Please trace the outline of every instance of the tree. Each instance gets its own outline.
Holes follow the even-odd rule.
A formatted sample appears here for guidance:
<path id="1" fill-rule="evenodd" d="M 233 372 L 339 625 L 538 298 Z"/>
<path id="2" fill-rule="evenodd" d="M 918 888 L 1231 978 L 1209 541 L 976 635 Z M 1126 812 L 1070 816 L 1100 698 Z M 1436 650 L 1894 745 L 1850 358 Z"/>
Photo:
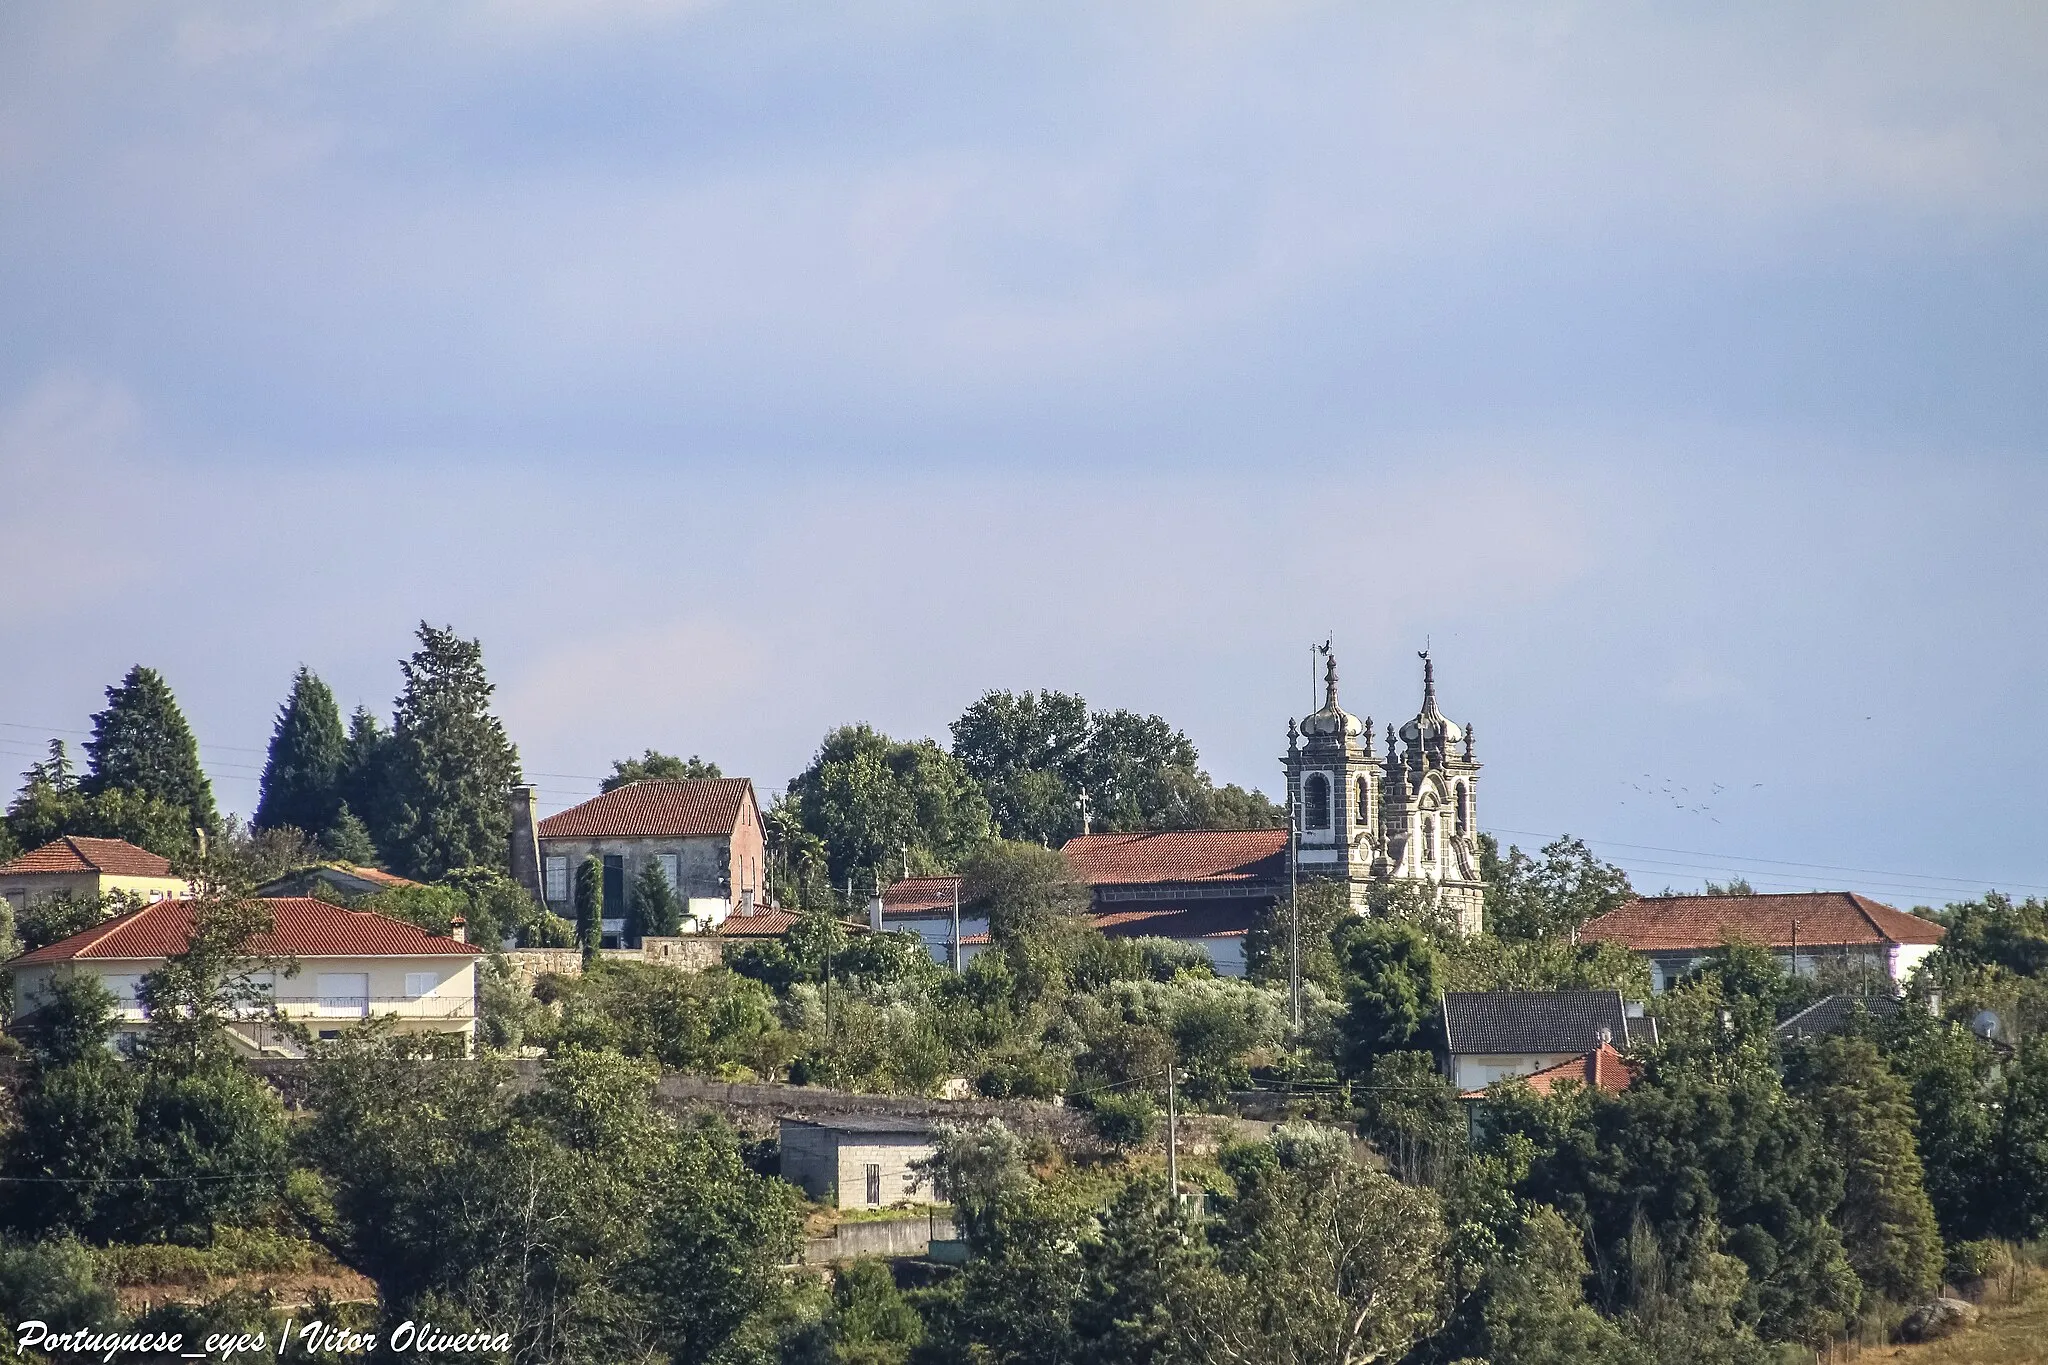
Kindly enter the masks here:
<path id="1" fill-rule="evenodd" d="M 324 852 L 336 861 L 358 866 L 367 866 L 375 863 L 379 855 L 367 826 L 351 809 L 345 800 L 339 803 L 333 824 L 321 834 L 319 842 Z"/>
<path id="2" fill-rule="evenodd" d="M 180 812 L 186 829 L 213 832 L 219 823 L 209 783 L 200 765 L 196 741 L 165 680 L 153 670 L 136 664 L 117 686 L 107 689 L 108 707 L 92 717 L 94 733 L 86 745 L 92 767 L 79 788 L 90 799 L 119 790 L 161 801 Z"/>
<path id="3" fill-rule="evenodd" d="M 953 755 L 986 791 L 996 827 L 1005 838 L 1038 842 L 1055 847 L 1080 830 L 1079 793 L 1088 776 L 1087 749 L 1091 726 L 1087 705 L 1081 697 L 1054 691 L 1013 693 L 991 690 L 951 724 Z"/>
<path id="4" fill-rule="evenodd" d="M 1087 887 L 1075 879 L 1064 858 L 1056 851 L 1023 842 L 993 841 L 976 850 L 962 865 L 961 903 L 988 917 L 992 941 L 1001 944 L 1046 938 L 1085 913 L 1091 900 Z"/>
<path id="5" fill-rule="evenodd" d="M 636 877 L 630 893 L 632 918 L 628 926 L 630 941 L 636 945 L 647 935 L 671 936 L 680 932 L 683 905 L 659 864 L 650 858 Z"/>
<path id="6" fill-rule="evenodd" d="M 1527 1212 L 1512 1251 L 1489 1268 L 1481 1285 L 1481 1351 L 1486 1359 L 1523 1365 L 1628 1365 L 1635 1357 L 1622 1333 L 1586 1302 L 1583 1285 L 1589 1270 L 1579 1235 L 1554 1209 L 1538 1203 Z"/>
<path id="7" fill-rule="evenodd" d="M 1340 1063 L 1348 1075 L 1365 1075 L 1375 1059 L 1382 1052 L 1432 1049 L 1441 1045 L 1442 960 L 1425 931 L 1411 923 L 1395 920 L 1353 920 L 1342 926 L 1336 947 L 1346 1006 L 1338 1025 L 1341 1037 Z"/>
<path id="8" fill-rule="evenodd" d="M 2034 1038 L 2022 1044 L 2006 1077 L 1995 1144 L 1995 1162 L 2002 1198 L 1998 1222 L 2001 1233 L 2013 1241 L 2035 1240 L 2048 1233 L 2048 1039 Z"/>
<path id="9" fill-rule="evenodd" d="M 1914 1114 L 1907 1085 L 1888 1067 L 1873 1042 L 1864 1037 L 1828 1036 L 1791 1051 L 1787 1084 L 1813 1107 L 1824 1142 L 1844 1168 L 1843 1198 L 1835 1217 L 1850 1264 L 1868 1289 L 1899 1303 L 1919 1302 L 1938 1287 L 1943 1255 L 1942 1243 L 1923 1180 L 1922 1163 L 1914 1141 Z"/>
<path id="10" fill-rule="evenodd" d="M 1283 1363 L 1330 1362 L 1341 1365 L 1396 1359 L 1440 1323 L 1446 1233 L 1435 1198 L 1358 1164 L 1343 1133 L 1289 1124 L 1265 1144 L 1228 1151 L 1224 1167 L 1237 1188 L 1211 1232 L 1222 1273 L 1188 1307 L 1199 1358 Z"/>
<path id="11" fill-rule="evenodd" d="M 834 1270 L 830 1308 L 820 1320 L 796 1336 L 784 1349 L 783 1365 L 901 1365 L 924 1336 L 924 1324 L 917 1311 L 898 1289 L 886 1263 L 861 1259 Z"/>
<path id="12" fill-rule="evenodd" d="M 22 785 L 7 810 L 6 824 L 13 842 L 25 850 L 39 847 L 77 828 L 84 806 L 84 798 L 78 790 L 77 774 L 62 740 L 53 739 L 48 742 L 48 758 L 33 764 L 22 774 Z"/>
<path id="13" fill-rule="evenodd" d="M 1569 937 L 1573 930 L 1628 901 L 1634 895 L 1625 870 L 1597 858 L 1582 839 L 1566 835 L 1541 848 L 1541 862 L 1511 846 L 1505 859 L 1497 857 L 1492 837 L 1481 834 L 1482 874 L 1487 883 L 1485 895 L 1485 921 L 1492 934 L 1511 940 Z"/>
<path id="14" fill-rule="evenodd" d="M 1101 1217 L 1100 1233 L 1081 1249 L 1082 1272 L 1072 1316 L 1080 1365 L 1167 1365 L 1187 1358 L 1186 1306 L 1195 1301 L 1214 1278 L 1214 1257 L 1199 1220 L 1169 1197 L 1163 1180 L 1153 1176 L 1124 1184 Z"/>
<path id="15" fill-rule="evenodd" d="M 1943 1237 L 1950 1244 L 1993 1236 L 2006 1201 L 1998 1185 L 1995 1149 L 2001 1096 L 1993 1084 L 1995 1057 L 1991 1046 L 1964 1026 L 1915 1007 L 1870 1024 L 1890 1064 L 1909 1085 L 1917 1126 L 1917 1146 L 1923 1163 L 1925 1186 Z"/>
<path id="16" fill-rule="evenodd" d="M 92 896 L 66 892 L 31 900 L 23 909 L 14 927 L 23 949 L 31 950 L 57 942 L 139 906 L 140 902 L 126 893 L 110 892 Z"/>
<path id="17" fill-rule="evenodd" d="M 989 808 L 977 782 L 952 756 L 931 741 L 897 742 L 865 725 L 851 725 L 829 732 L 809 767 L 791 780 L 789 794 L 800 813 L 803 828 L 823 842 L 830 884 L 842 888 L 851 876 L 858 892 L 893 881 L 906 859 L 915 870 L 931 872 L 950 868 L 990 835 Z"/>
<path id="18" fill-rule="evenodd" d="M 352 714 L 345 746 L 341 790 L 344 804 L 362 823 L 372 844 L 379 847 L 388 834 L 392 812 L 390 760 L 392 755 L 392 737 L 366 707 L 359 706 Z"/>
<path id="19" fill-rule="evenodd" d="M 10 1199 L 0 1203 L 0 1215 L 11 1228 L 34 1237 L 64 1231 L 91 1236 L 100 1231 L 107 1212 L 119 1204 L 134 1145 L 136 1079 L 109 1050 L 114 999 L 94 978 L 61 976 L 50 980 L 29 1039 L 32 1068 L 17 1102 L 16 1122 L 6 1136 L 3 1169 L 11 1184 Z"/>
<path id="20" fill-rule="evenodd" d="M 494 687 L 486 678 L 480 642 L 460 639 L 450 628 L 436 629 L 422 621 L 417 632 L 421 647 L 401 665 L 405 686 L 397 702 L 388 765 L 392 803 L 388 837 L 379 837 L 378 844 L 406 875 L 430 880 L 453 868 L 469 866 L 505 867 L 508 859 L 510 819 L 505 793 L 520 777 L 519 757 L 501 722 L 488 710 Z"/>
<path id="21" fill-rule="evenodd" d="M 603 894 L 604 866 L 601 858 L 594 854 L 587 857 L 577 869 L 574 891 L 577 936 L 586 965 L 597 958 L 603 938 Z"/>
<path id="22" fill-rule="evenodd" d="M 718 778 L 723 775 L 718 764 L 693 755 L 686 760 L 650 749 L 639 759 L 630 758 L 615 760 L 612 765 L 612 773 L 601 782 L 601 791 L 608 792 L 636 781 L 651 779 L 685 780 Z"/>
<path id="23" fill-rule="evenodd" d="M 290 826 L 318 839 L 336 826 L 346 803 L 343 788 L 347 757 L 347 740 L 332 690 L 303 665 L 294 676 L 292 688 L 276 719 L 261 782 L 261 793 L 253 824 L 258 830 Z"/>

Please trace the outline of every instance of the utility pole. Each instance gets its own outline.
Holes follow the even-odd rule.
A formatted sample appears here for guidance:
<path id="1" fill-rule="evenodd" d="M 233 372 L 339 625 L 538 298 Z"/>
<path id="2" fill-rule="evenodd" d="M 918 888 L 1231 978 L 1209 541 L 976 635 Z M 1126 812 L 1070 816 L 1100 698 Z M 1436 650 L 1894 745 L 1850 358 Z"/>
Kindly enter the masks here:
<path id="1" fill-rule="evenodd" d="M 957 976 L 962 970 L 961 932 L 960 925 L 960 877 L 956 874 L 952 880 L 951 937 L 951 965 Z"/>
<path id="2" fill-rule="evenodd" d="M 1169 1065 L 1167 1072 L 1168 1128 L 1168 1172 L 1170 1196 L 1173 1208 L 1178 1209 L 1179 1188 L 1177 1158 L 1177 1118 L 1176 1083 L 1177 1061 Z"/>

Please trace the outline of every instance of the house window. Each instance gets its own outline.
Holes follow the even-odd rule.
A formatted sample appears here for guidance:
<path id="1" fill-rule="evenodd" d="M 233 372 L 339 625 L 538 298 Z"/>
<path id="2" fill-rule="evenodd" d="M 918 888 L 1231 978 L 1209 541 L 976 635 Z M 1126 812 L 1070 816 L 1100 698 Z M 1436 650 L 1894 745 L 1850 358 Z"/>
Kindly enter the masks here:
<path id="1" fill-rule="evenodd" d="M 1329 781 L 1322 773 L 1309 774 L 1304 785 L 1303 805 L 1305 827 L 1312 830 L 1329 829 L 1331 822 L 1331 793 Z"/>
<path id="2" fill-rule="evenodd" d="M 565 856 L 549 856 L 544 859 L 545 865 L 545 899 L 552 903 L 564 903 L 570 899 L 569 878 L 569 859 Z"/>
<path id="3" fill-rule="evenodd" d="M 660 870 L 670 890 L 676 890 L 680 887 L 679 872 L 679 855 L 672 853 L 655 854 L 653 860 Z"/>
<path id="4" fill-rule="evenodd" d="M 316 978 L 317 999 L 322 1010 L 328 1012 L 342 1011 L 364 1015 L 368 1013 L 369 993 L 367 973 L 321 973 Z"/>
<path id="5" fill-rule="evenodd" d="M 871 1163 L 865 1166 L 866 1202 L 869 1206 L 879 1206 L 882 1202 L 882 1174 L 880 1165 Z"/>
<path id="6" fill-rule="evenodd" d="M 438 983 L 438 975 L 433 972 L 412 972 L 405 975 L 405 993 L 408 999 L 417 999 L 431 993 Z"/>
<path id="7" fill-rule="evenodd" d="M 102 984 L 114 997 L 116 1009 L 130 1009 L 139 1007 L 139 991 L 142 980 L 142 975 L 111 975 L 101 978 Z"/>

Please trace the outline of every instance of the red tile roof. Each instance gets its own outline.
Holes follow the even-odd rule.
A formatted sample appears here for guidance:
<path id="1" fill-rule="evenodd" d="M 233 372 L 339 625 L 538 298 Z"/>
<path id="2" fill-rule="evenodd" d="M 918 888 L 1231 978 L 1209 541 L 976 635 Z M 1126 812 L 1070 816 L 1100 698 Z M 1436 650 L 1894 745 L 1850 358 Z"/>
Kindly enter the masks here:
<path id="1" fill-rule="evenodd" d="M 249 941 L 248 950 L 253 956 L 296 957 L 332 957 L 478 955 L 482 950 L 449 937 L 431 935 L 413 925 L 371 912 L 349 910 L 312 898 L 278 898 L 264 901 L 273 915 L 273 928 Z M 143 907 L 11 960 L 14 967 L 80 959 L 103 960 L 161 960 L 186 949 L 192 931 L 191 901 L 167 900 Z"/>
<path id="2" fill-rule="evenodd" d="M 1776 948 L 1789 948 L 1794 943 L 1818 947 L 1894 944 L 1938 944 L 1944 933 L 1944 927 L 1848 891 L 1736 896 L 1671 896 L 1637 899 L 1587 923 L 1581 931 L 1581 939 L 1612 941 L 1639 952 L 1714 949 L 1733 938 Z"/>
<path id="3" fill-rule="evenodd" d="M 1178 939 L 1242 937 L 1257 923 L 1263 908 L 1239 902 L 1228 902 L 1185 906 L 1150 906 L 1092 914 L 1089 919 L 1105 935 L 1120 937 L 1160 937 Z"/>
<path id="4" fill-rule="evenodd" d="M 752 799 L 751 780 L 746 778 L 713 778 L 705 779 L 649 779 L 633 782 L 540 821 L 536 830 L 540 839 L 666 836 L 671 837 L 731 836 L 744 806 Z"/>
<path id="5" fill-rule="evenodd" d="M 778 910 L 762 910 L 748 916 L 736 909 L 720 925 L 717 932 L 725 938 L 765 938 L 778 937 L 786 932 L 799 918 L 799 914 Z"/>
<path id="6" fill-rule="evenodd" d="M 175 876 L 168 860 L 122 840 L 71 836 L 62 837 L 0 865 L 0 876 L 73 873 L 98 873 L 120 876 L 170 878 Z"/>
<path id="7" fill-rule="evenodd" d="M 882 911 L 883 915 L 928 915 L 938 912 L 950 913 L 962 879 L 956 875 L 907 877 L 886 888 L 882 895 Z"/>
<path id="8" fill-rule="evenodd" d="M 1625 1058 L 1611 1045 L 1604 1043 L 1584 1055 L 1517 1079 L 1540 1095 L 1548 1095 L 1560 1082 L 1571 1081 L 1585 1087 L 1616 1094 L 1626 1090 L 1634 1080 L 1634 1073 Z M 1462 1099 L 1485 1099 L 1484 1089 L 1462 1092 Z"/>
<path id="9" fill-rule="evenodd" d="M 423 884 L 377 868 L 336 862 L 322 866 L 348 874 L 387 888 L 417 887 Z"/>
<path id="10" fill-rule="evenodd" d="M 1285 877 L 1286 830 L 1201 830 L 1118 834 L 1081 835 L 1067 842 L 1061 850 L 1073 874 L 1090 886 L 1154 883 L 1247 883 L 1279 880 Z"/>

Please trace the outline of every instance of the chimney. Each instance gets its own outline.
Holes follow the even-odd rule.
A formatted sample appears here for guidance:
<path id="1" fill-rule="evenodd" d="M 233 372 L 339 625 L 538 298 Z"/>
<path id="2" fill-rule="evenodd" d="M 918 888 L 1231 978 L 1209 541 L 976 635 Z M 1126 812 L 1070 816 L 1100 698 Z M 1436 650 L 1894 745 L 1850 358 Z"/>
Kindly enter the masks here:
<path id="1" fill-rule="evenodd" d="M 449 936 L 458 942 L 467 943 L 466 919 L 461 916 L 455 916 L 451 921 Z"/>
<path id="2" fill-rule="evenodd" d="M 541 868 L 537 837 L 537 788 L 531 785 L 512 785 L 507 796 L 510 819 L 509 869 L 512 879 L 538 901 L 545 902 L 540 872 Z"/>

